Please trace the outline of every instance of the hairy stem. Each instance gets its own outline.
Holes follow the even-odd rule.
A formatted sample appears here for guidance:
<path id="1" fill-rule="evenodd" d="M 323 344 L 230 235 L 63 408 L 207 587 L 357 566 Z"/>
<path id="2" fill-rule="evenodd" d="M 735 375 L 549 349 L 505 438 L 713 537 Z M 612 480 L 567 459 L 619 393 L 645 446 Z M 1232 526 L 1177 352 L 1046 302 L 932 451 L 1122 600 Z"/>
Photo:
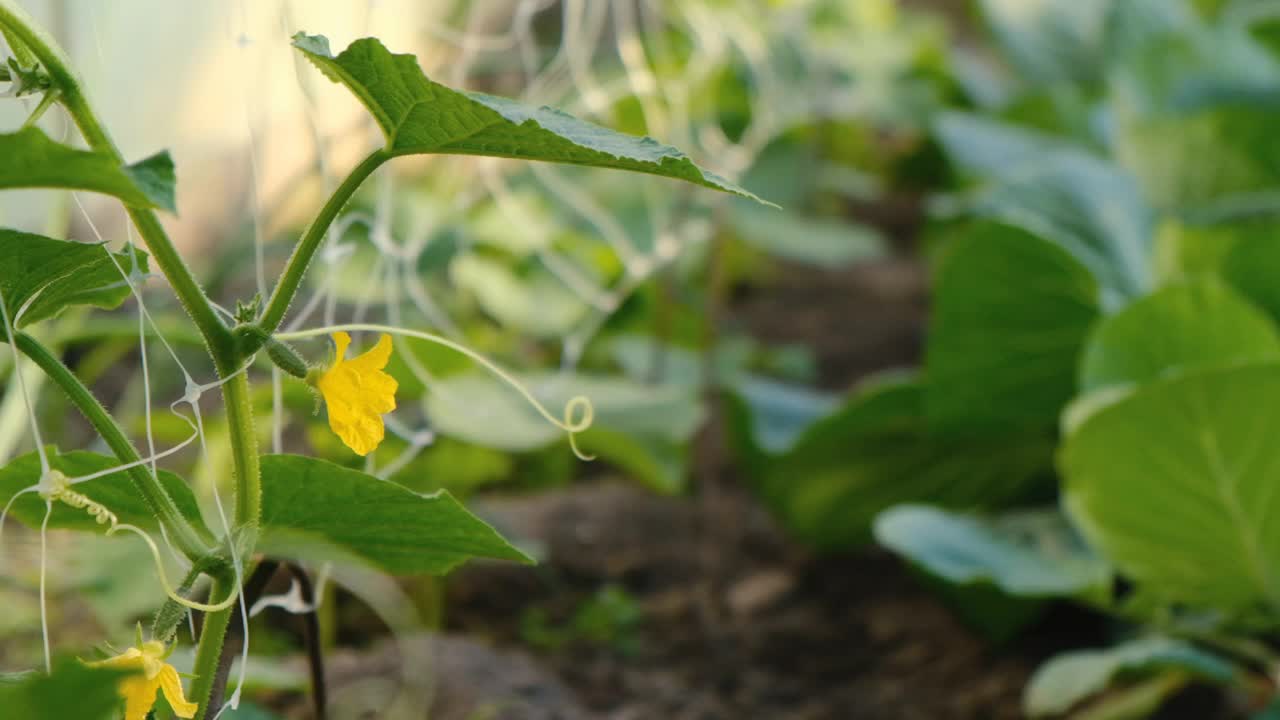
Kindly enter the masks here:
<path id="1" fill-rule="evenodd" d="M 272 293 L 258 324 L 268 335 L 276 331 L 283 319 L 315 254 L 318 250 L 330 225 L 364 180 L 392 156 L 380 148 L 359 163 L 335 190 L 305 232 L 292 254 L 281 277 Z"/>
<path id="2" fill-rule="evenodd" d="M 221 652 L 214 660 L 214 665 L 208 669 L 211 674 L 211 685 L 207 703 L 203 704 L 195 720 L 202 720 L 216 715 L 221 711 L 231 667 L 235 659 L 247 641 L 243 634 L 243 620 L 239 603 L 230 609 L 229 624 L 224 630 L 225 639 L 221 644 Z M 271 579 L 279 568 L 279 563 L 269 560 L 262 560 L 248 575 L 241 590 L 245 608 L 251 608 L 261 597 Z M 203 672 L 206 668 L 196 665 L 197 672 Z"/>
<path id="3" fill-rule="evenodd" d="M 212 553 L 214 540 L 207 533 L 196 528 L 182 515 L 165 489 L 141 462 L 141 456 L 120 427 L 92 393 L 64 364 L 36 339 L 23 332 L 15 332 L 15 346 L 39 366 L 49 379 L 59 386 L 103 439 L 122 464 L 138 463 L 126 471 L 135 488 L 165 528 L 170 539 L 181 552 L 194 562 L 198 561 Z"/>
<path id="4" fill-rule="evenodd" d="M 236 487 L 235 521 L 229 543 L 240 558 L 241 566 L 247 570 L 247 559 L 252 553 L 260 523 L 261 505 L 261 484 L 258 448 L 249 383 L 246 373 L 237 368 L 218 363 L 219 375 L 229 378 L 222 390 L 234 460 Z M 224 645 L 227 627 L 238 607 L 234 605 L 224 610 L 206 615 L 205 626 L 198 644 L 192 695 L 200 706 L 196 720 L 216 715 L 224 700 L 225 674 L 220 672 L 221 663 L 227 649 Z M 237 588 L 236 582 L 239 578 L 232 577 L 216 583 L 210 597 L 219 602 L 229 596 L 220 593 L 247 592 L 248 586 Z"/>
<path id="5" fill-rule="evenodd" d="M 221 706 L 221 695 L 224 688 L 219 688 L 218 697 L 214 698 L 214 687 L 227 629 L 236 606 L 234 605 L 221 611 L 205 614 L 203 621 L 193 669 L 194 678 L 191 683 L 189 696 L 199 707 L 195 720 L 202 720 L 213 716 L 208 712 L 214 704 Z M 208 597 L 211 603 L 221 602 L 238 590 L 233 579 L 214 580 Z"/>
<path id="6" fill-rule="evenodd" d="M 261 515 L 261 483 L 258 447 L 249 382 L 245 373 L 241 371 L 225 383 L 222 390 L 233 454 L 236 485 L 235 525 L 242 536 L 236 539 L 237 547 L 247 547 L 251 551 Z M 226 377 L 237 370 L 224 368 L 219 371 Z"/>

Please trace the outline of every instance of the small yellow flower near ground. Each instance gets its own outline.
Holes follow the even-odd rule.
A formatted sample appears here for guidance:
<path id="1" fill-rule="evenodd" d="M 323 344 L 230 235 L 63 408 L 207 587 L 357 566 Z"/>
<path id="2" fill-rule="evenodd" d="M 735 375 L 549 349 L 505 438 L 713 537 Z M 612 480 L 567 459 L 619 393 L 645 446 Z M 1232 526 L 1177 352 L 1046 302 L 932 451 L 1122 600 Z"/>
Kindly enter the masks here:
<path id="1" fill-rule="evenodd" d="M 338 331 L 331 336 L 336 346 L 335 360 L 332 366 L 320 374 L 316 384 L 327 406 L 330 427 L 350 449 L 362 456 L 367 455 L 381 443 L 385 435 L 385 427 L 382 415 L 396 409 L 395 396 L 398 382 L 384 370 L 392 352 L 391 336 L 383 334 L 375 346 L 363 354 L 349 361 L 344 358 L 351 341 L 349 333 Z"/>
<path id="2" fill-rule="evenodd" d="M 141 670 L 143 674 L 126 677 L 119 684 L 118 691 L 125 700 L 125 720 L 144 720 L 156 701 L 158 691 L 162 691 L 171 708 L 179 718 L 193 718 L 199 706 L 186 700 L 179 676 L 175 668 L 164 661 L 168 654 L 165 645 L 158 641 L 148 641 L 137 647 L 130 648 L 120 655 L 102 661 L 89 663 L 94 666 L 125 670 Z"/>

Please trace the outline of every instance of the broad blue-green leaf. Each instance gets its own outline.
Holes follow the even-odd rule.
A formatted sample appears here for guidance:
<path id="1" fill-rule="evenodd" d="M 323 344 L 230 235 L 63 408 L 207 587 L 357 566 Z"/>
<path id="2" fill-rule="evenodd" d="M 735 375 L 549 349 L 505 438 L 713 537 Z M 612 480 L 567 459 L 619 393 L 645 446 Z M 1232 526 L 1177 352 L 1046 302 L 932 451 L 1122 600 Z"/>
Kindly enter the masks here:
<path id="1" fill-rule="evenodd" d="M 775 257 L 825 268 L 840 268 L 862 261 L 886 256 L 888 250 L 884 238 L 873 228 L 847 221 L 810 217 L 737 201 L 730 214 L 730 220 L 737 234 L 748 244 Z"/>
<path id="2" fill-rule="evenodd" d="M 766 453 L 782 453 L 792 448 L 802 433 L 816 421 L 830 414 L 837 408 L 839 398 L 808 388 L 779 382 L 744 373 L 731 382 L 730 389 L 742 399 L 751 414 L 752 431 L 755 443 Z"/>
<path id="3" fill-rule="evenodd" d="M 116 716 L 122 703 L 117 690 L 118 682 L 128 673 L 100 668 L 91 668 L 72 658 L 64 658 L 55 663 L 52 674 L 32 673 L 14 682 L 0 682 L 0 710 L 5 718 L 29 720 L 64 720 L 72 717 L 78 720 L 105 720 Z"/>
<path id="4" fill-rule="evenodd" d="M 518 379 L 558 418 L 569 399 L 580 395 L 591 399 L 595 413 L 594 426 L 679 442 L 688 440 L 702 423 L 704 413 L 695 390 L 673 385 L 650 385 L 610 376 L 546 372 L 520 375 Z M 527 451 L 542 448 L 564 437 L 564 431 L 547 421 L 514 389 L 488 375 L 476 372 L 449 377 L 432 384 L 425 400 L 428 413 L 438 433 L 479 445 L 514 451 Z"/>
<path id="5" fill-rule="evenodd" d="M 1191 215 L 1261 192 L 1274 192 L 1280 184 L 1280 152 L 1270 138 L 1276 107 L 1280 99 L 1280 62 L 1250 38 L 1244 28 L 1227 22 L 1213 27 L 1193 26 L 1181 32 L 1154 36 L 1130 52 L 1111 80 L 1111 103 L 1115 119 L 1115 150 L 1117 158 L 1138 177 L 1149 200 L 1162 210 Z"/>
<path id="6" fill-rule="evenodd" d="M 1081 390 L 1087 392 L 1115 385 L 1147 382 L 1172 373 L 1212 367 L 1280 359 L 1280 340 L 1275 325 L 1263 312 L 1215 278 L 1193 283 L 1169 286 L 1135 302 L 1118 313 L 1103 320 L 1090 335 L 1081 363 Z"/>
<path id="7" fill-rule="evenodd" d="M 484 311 L 508 329 L 527 332 L 537 337 L 558 338 L 568 335 L 589 310 L 588 304 L 557 279 L 547 273 L 537 273 L 524 277 L 519 276 L 503 263 L 473 254 L 466 254 L 455 258 L 450 267 L 450 277 L 458 287 L 471 293 Z"/>
<path id="8" fill-rule="evenodd" d="M 985 181 L 975 192 L 968 209 L 975 214 L 1018 226 L 1063 248 L 1092 272 L 1103 290 L 1107 305 L 1118 305 L 1125 299 L 1142 295 L 1151 286 L 1152 216 L 1134 179 L 1114 165 L 1052 136 L 968 114 L 952 112 L 939 117 L 934 130 L 949 156 L 964 169 Z"/>
<path id="9" fill-rule="evenodd" d="M 1106 689 L 1123 674 L 1150 674 L 1176 670 L 1219 683 L 1231 682 L 1235 669 L 1226 661 L 1186 643 L 1161 636 L 1150 636 L 1102 650 L 1085 650 L 1063 653 L 1053 657 L 1038 668 L 1024 692 L 1023 703 L 1024 711 L 1031 717 L 1058 716 Z"/>
<path id="10" fill-rule="evenodd" d="M 592 427 L 578 437 L 580 448 L 622 468 L 638 480 L 660 492 L 672 492 L 683 486 L 685 446 L 706 417 L 695 388 L 672 384 L 646 384 L 619 377 L 580 374 L 534 373 L 517 377 L 558 418 L 569 399 L 579 394 L 591 400 L 596 415 Z M 436 431 L 447 437 L 479 446 L 515 452 L 534 451 L 564 440 L 565 432 L 540 415 L 516 390 L 483 373 L 467 373 L 438 380 L 429 387 L 424 403 Z"/>
<path id="11" fill-rule="evenodd" d="M 789 529 L 805 541 L 822 549 L 848 548 L 870 541 L 872 521 L 881 511 L 901 503 L 924 502 L 960 509 L 996 507 L 1027 494 L 1048 473 L 1052 443 L 1047 432 L 936 432 L 929 427 L 924 414 L 924 390 L 917 380 L 895 376 L 863 389 L 833 413 L 809 426 L 784 455 L 753 458 L 751 470 L 760 496 Z"/>
<path id="12" fill-rule="evenodd" d="M 1183 35 L 1197 30 L 1202 23 L 1195 10 L 1187 0 L 1126 0 L 1120 3 L 1112 0 L 1110 13 L 1107 19 L 1107 49 L 1110 61 L 1113 66 L 1121 63 L 1161 37 Z"/>
<path id="13" fill-rule="evenodd" d="M 1280 444 L 1273 442 L 1280 430 L 1280 363 L 1208 370 L 1149 382 L 1118 400 L 1092 413 L 1069 435 L 1059 457 L 1065 507 L 1090 543 L 1147 593 L 1166 599 L 1238 614 L 1280 607 L 1280 570 L 1273 561 L 1280 551 L 1280 494 L 1276 492 L 1275 468 L 1280 467 Z"/>
<path id="14" fill-rule="evenodd" d="M 1112 0 L 982 0 L 981 6 L 997 40 L 1015 68 L 1030 83 L 1080 82 L 1094 79 L 1100 74 L 1103 55 L 1105 22 Z"/>
<path id="15" fill-rule="evenodd" d="M 0 189 L 15 188 L 59 188 L 91 191 L 114 196 L 130 205 L 175 211 L 174 192 L 175 179 L 173 162 L 167 152 L 162 152 L 132 165 L 122 165 L 105 153 L 77 149 L 50 139 L 42 130 L 33 126 L 12 133 L 0 134 L 0 182 Z"/>
<path id="16" fill-rule="evenodd" d="M 935 279 L 935 307 L 925 361 L 927 389 L 923 399 L 931 425 L 940 429 L 1051 427 L 1075 390 L 1076 363 L 1089 327 L 1098 316 L 1098 287 L 1091 274 L 1062 248 L 1008 225 L 979 224 L 953 242 L 941 263 Z"/>
<path id="17" fill-rule="evenodd" d="M 71 242 L 0 228 L 0 292 L 10 323 L 19 328 L 55 315 L 69 305 L 90 305 L 103 308 L 116 308 L 131 294 L 122 272 L 147 271 L 147 255 L 133 246 L 120 253 L 112 253 L 103 245 Z M 4 325 L 0 322 L 0 341 L 8 341 Z"/>
<path id="18" fill-rule="evenodd" d="M 689 388 L 701 387 L 706 381 L 703 355 L 692 348 L 660 343 L 648 336 L 625 335 L 612 340 L 609 345 L 611 358 L 630 379 L 636 382 L 651 384 L 655 381 L 660 384 L 669 384 Z M 751 358 L 753 348 L 749 342 L 743 342 L 738 338 L 726 338 L 716 347 L 714 377 L 721 384 L 731 384 L 745 373 L 745 368 Z"/>
<path id="19" fill-rule="evenodd" d="M 148 530 L 158 529 L 156 520 L 124 471 L 116 472 L 74 484 L 72 489 L 102 504 L 123 522 Z M 47 450 L 50 467 L 73 479 L 120 467 L 117 458 L 82 451 L 60 453 L 50 446 Z M 41 476 L 40 456 L 33 452 L 14 459 L 0 470 L 0 508 L 18 492 L 39 483 Z M 189 487 L 180 477 L 166 471 L 159 471 L 159 479 L 181 513 L 195 526 L 203 526 L 197 502 Z M 48 527 L 101 532 L 105 529 L 84 511 L 57 502 L 53 507 Z M 39 527 L 45 515 L 45 502 L 35 493 L 26 493 L 13 502 L 10 514 L 30 526 Z"/>
<path id="20" fill-rule="evenodd" d="M 967 173 L 986 178 L 1001 178 L 1043 162 L 1046 155 L 1056 152 L 1079 150 L 1067 139 L 1033 129 L 1007 123 L 974 113 L 953 110 L 939 113 L 933 122 L 934 135 L 945 151 L 951 162 Z"/>
<path id="21" fill-rule="evenodd" d="M 459 154 L 492 156 L 621 169 L 675 178 L 753 199 L 751 194 L 732 183 L 698 167 L 683 153 L 650 139 L 626 135 L 578 119 L 549 107 L 531 108 L 509 99 L 479 93 L 456 91 L 426 78 L 413 55 L 390 53 L 376 38 L 359 39 L 334 58 L 325 37 L 295 34 L 293 45 L 330 79 L 349 88 L 375 118 L 385 137 L 387 150 L 395 154 Z"/>
<path id="22" fill-rule="evenodd" d="M 989 517 L 962 514 L 924 505 L 900 505 L 881 513 L 875 520 L 874 531 L 877 542 L 954 585 L 990 584 L 1011 595 L 1041 597 L 1086 595 L 1105 589 L 1111 578 L 1107 564 L 1088 549 L 1057 510 L 1017 511 Z"/>
<path id="23" fill-rule="evenodd" d="M 399 485 L 322 460 L 296 455 L 264 455 L 261 461 L 263 493 L 261 550 L 269 554 L 315 560 L 326 559 L 362 562 L 398 574 L 443 574 L 470 558 L 482 557 L 525 562 L 530 560 L 443 490 L 428 495 L 418 494 Z"/>

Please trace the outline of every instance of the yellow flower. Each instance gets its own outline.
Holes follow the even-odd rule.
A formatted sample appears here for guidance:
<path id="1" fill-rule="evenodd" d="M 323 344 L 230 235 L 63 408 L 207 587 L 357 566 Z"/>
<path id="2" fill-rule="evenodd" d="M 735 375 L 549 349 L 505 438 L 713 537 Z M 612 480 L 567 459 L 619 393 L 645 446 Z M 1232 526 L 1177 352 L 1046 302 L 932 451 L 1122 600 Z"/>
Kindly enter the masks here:
<path id="1" fill-rule="evenodd" d="M 174 667 L 164 661 L 168 654 L 163 643 L 156 641 L 148 641 L 137 647 L 130 648 L 120 655 L 89 665 L 124 670 L 142 670 L 141 674 L 125 677 L 117 688 L 126 703 L 125 720 L 144 720 L 156 701 L 158 690 L 163 692 L 171 708 L 179 718 L 193 718 L 198 708 L 197 704 L 188 701 L 185 696 L 178 673 Z"/>
<path id="2" fill-rule="evenodd" d="M 394 410 L 396 406 L 394 395 L 398 387 L 397 381 L 384 370 L 392 351 L 391 336 L 383 334 L 375 346 L 360 356 L 348 361 L 344 357 L 352 339 L 347 333 L 339 331 L 332 334 L 336 349 L 335 360 L 332 366 L 320 374 L 316 384 L 327 406 L 330 427 L 351 450 L 363 456 L 375 449 L 385 437 L 385 427 L 381 415 Z"/>

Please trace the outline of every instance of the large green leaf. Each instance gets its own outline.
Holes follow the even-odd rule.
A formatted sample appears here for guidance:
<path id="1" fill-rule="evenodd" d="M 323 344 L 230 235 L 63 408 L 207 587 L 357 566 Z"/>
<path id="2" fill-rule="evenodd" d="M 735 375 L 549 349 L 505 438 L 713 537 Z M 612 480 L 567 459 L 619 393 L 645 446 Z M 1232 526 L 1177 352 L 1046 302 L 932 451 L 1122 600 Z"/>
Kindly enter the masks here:
<path id="1" fill-rule="evenodd" d="M 1204 280 L 1196 283 L 1169 286 L 1132 304 L 1099 324 L 1089 338 L 1081 363 L 1081 390 L 1087 392 L 1110 386 L 1147 382 L 1172 372 L 1256 361 L 1280 360 L 1280 340 L 1274 324 L 1263 312 L 1217 280 Z"/>
<path id="2" fill-rule="evenodd" d="M 72 489 L 103 505 L 117 516 L 119 520 L 149 530 L 158 529 L 157 521 L 123 470 L 72 485 Z M 39 455 L 33 452 L 14 459 L 0 470 L 0 508 L 17 493 L 40 482 L 42 472 Z M 73 479 L 104 471 L 121 465 L 117 459 L 89 452 L 75 451 L 60 454 L 52 447 L 47 450 L 50 467 Z M 203 524 L 196 499 L 187 484 L 180 477 L 161 470 L 157 476 L 178 509 L 193 524 L 199 527 Z M 48 527 L 101 532 L 104 528 L 84 511 L 59 503 L 53 506 Z M 36 493 L 27 493 L 13 502 L 10 513 L 29 526 L 38 527 L 45 516 L 45 503 Z"/>
<path id="3" fill-rule="evenodd" d="M 1154 238 L 1153 260 L 1159 284 L 1193 280 L 1200 276 L 1220 273 L 1228 257 L 1237 245 L 1257 239 L 1270 243 L 1280 230 L 1280 223 L 1257 217 L 1238 221 L 1215 222 L 1208 224 L 1193 224 L 1168 218 L 1161 222 Z"/>
<path id="4" fill-rule="evenodd" d="M 122 704 L 117 689 L 118 681 L 128 673 L 101 668 L 91 668 L 71 657 L 56 662 L 51 674 L 31 673 L 13 682 L 0 681 L 0 708 L 5 718 L 29 720 L 63 720 L 70 717 L 79 720 L 104 720 L 116 716 Z"/>
<path id="5" fill-rule="evenodd" d="M 1061 248 L 1015 227 L 983 223 L 972 228 L 949 247 L 936 276 L 934 314 L 926 357 L 927 392 L 924 401 L 931 424 L 944 429 L 1050 427 L 1074 392 L 1077 357 L 1090 326 L 1099 313 L 1097 285 L 1090 273 Z"/>
<path id="6" fill-rule="evenodd" d="M 873 519 L 883 510 L 902 503 L 925 502 L 961 509 L 995 507 L 1026 495 L 1048 472 L 1053 442 L 1047 432 L 934 432 L 924 418 L 923 389 L 918 381 L 894 375 L 859 392 L 838 410 L 808 427 L 785 454 L 753 458 L 755 484 L 765 502 L 792 532 L 821 549 L 841 549 L 869 541 Z"/>
<path id="7" fill-rule="evenodd" d="M 1120 112 L 1117 156 L 1140 179 L 1149 200 L 1159 208 L 1195 217 L 1197 212 L 1212 217 L 1215 207 L 1226 207 L 1239 196 L 1265 192 L 1274 193 L 1280 186 L 1280 152 L 1271 141 L 1275 110 L 1269 106 L 1229 106 L 1173 115 L 1142 117 L 1126 112 Z"/>
<path id="8" fill-rule="evenodd" d="M 1280 274 L 1280 225 L 1264 224 L 1255 230 L 1238 239 L 1226 253 L 1220 264 L 1221 274 L 1231 285 L 1268 313 L 1274 322 L 1280 323 L 1280 283 L 1275 282 Z"/>
<path id="9" fill-rule="evenodd" d="M 592 427 L 577 437 L 577 445 L 582 452 L 617 467 L 629 477 L 658 493 L 675 494 L 684 489 L 687 470 L 688 444 L 657 437 L 623 432 L 603 427 Z"/>
<path id="10" fill-rule="evenodd" d="M 533 108 L 505 98 L 454 90 L 427 78 L 411 54 L 391 54 L 376 38 L 359 39 L 334 58 L 325 37 L 298 33 L 292 44 L 332 81 L 345 85 L 370 110 L 386 138 L 388 151 L 397 154 L 460 154 L 492 156 L 621 169 L 670 177 L 755 199 L 751 194 L 727 180 L 702 169 L 681 152 L 650 139 L 627 135 L 579 120 L 549 107 Z"/>
<path id="11" fill-rule="evenodd" d="M 118 307 L 131 293 L 119 270 L 147 272 L 147 255 L 132 245 L 123 252 L 113 254 L 103 245 L 71 242 L 0 228 L 0 293 L 11 323 L 19 328 L 55 315 L 67 306 L 80 304 L 108 308 Z M 8 341 L 4 325 L 0 322 L 0 341 Z"/>
<path id="12" fill-rule="evenodd" d="M 1082 650 L 1058 654 L 1039 667 L 1024 692 L 1023 707 L 1029 717 L 1059 716 L 1084 701 L 1102 692 L 1123 675 L 1143 674 L 1147 675 L 1174 670 L 1221 683 L 1230 682 L 1235 674 L 1232 665 L 1221 659 L 1184 642 L 1160 636 L 1150 636 L 1101 650 Z"/>
<path id="13" fill-rule="evenodd" d="M 106 153 L 79 150 L 52 140 L 40 129 L 34 126 L 0 136 L 0 189 L 42 187 L 92 191 L 114 196 L 130 205 L 175 211 L 174 191 L 175 179 L 173 162 L 167 152 L 159 153 L 132 165 L 122 165 Z"/>
<path id="14" fill-rule="evenodd" d="M 1280 467 L 1280 444 L 1273 442 L 1280 430 L 1280 363 L 1210 370 L 1153 381 L 1089 415 L 1069 436 L 1060 456 L 1065 506 L 1088 540 L 1144 591 L 1167 600 L 1208 606 L 1226 612 L 1245 613 L 1267 607 L 1273 614 L 1280 605 L 1280 572 L 1273 560 L 1280 552 L 1280 493 L 1276 492 L 1275 468 Z"/>
<path id="15" fill-rule="evenodd" d="M 264 455 L 261 462 L 263 492 L 261 551 L 278 556 L 362 562 L 398 574 L 443 574 L 468 559 L 478 557 L 529 562 L 529 558 L 506 542 L 502 537 L 443 490 L 426 495 L 323 460 L 295 455 Z"/>
<path id="16" fill-rule="evenodd" d="M 878 542 L 948 582 L 962 585 L 988 583 L 1011 595 L 1040 597 L 1085 595 L 1105 589 L 1110 580 L 1109 567 L 1085 546 L 1058 511 L 1028 511 L 1012 512 L 988 518 L 949 512 L 940 508 L 918 505 L 901 505 L 883 512 L 875 519 L 874 532 Z"/>

